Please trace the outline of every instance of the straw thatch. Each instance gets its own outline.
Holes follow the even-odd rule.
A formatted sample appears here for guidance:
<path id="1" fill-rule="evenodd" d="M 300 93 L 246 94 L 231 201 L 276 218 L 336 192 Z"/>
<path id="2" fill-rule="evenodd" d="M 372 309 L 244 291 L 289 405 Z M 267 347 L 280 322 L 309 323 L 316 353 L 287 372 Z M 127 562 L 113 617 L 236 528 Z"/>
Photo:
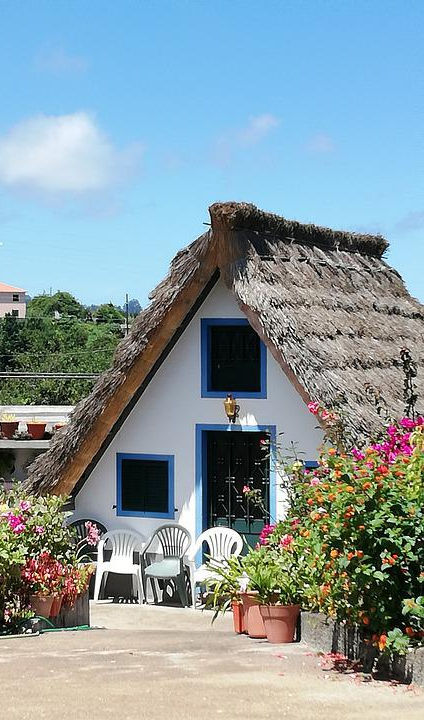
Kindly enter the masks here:
<path id="1" fill-rule="evenodd" d="M 48 452 L 38 458 L 29 469 L 28 488 L 40 492 L 70 492 L 79 488 L 173 345 L 219 275 L 233 293 L 250 322 L 305 401 L 318 399 L 327 406 L 339 408 L 351 433 L 358 441 L 379 429 L 382 421 L 373 405 L 364 398 L 366 384 L 381 392 L 393 416 L 401 415 L 404 404 L 402 395 L 403 379 L 399 361 L 399 349 L 408 345 L 419 366 L 418 381 L 420 396 L 424 397 L 424 307 L 409 295 L 399 274 L 382 259 L 388 244 L 382 237 L 337 231 L 286 220 L 243 203 L 224 203 L 210 206 L 212 229 L 176 255 L 167 276 L 151 295 L 152 302 L 136 319 L 130 333 L 119 345 L 111 368 L 99 378 L 90 395 L 76 407 L 69 426 L 55 437 Z"/>

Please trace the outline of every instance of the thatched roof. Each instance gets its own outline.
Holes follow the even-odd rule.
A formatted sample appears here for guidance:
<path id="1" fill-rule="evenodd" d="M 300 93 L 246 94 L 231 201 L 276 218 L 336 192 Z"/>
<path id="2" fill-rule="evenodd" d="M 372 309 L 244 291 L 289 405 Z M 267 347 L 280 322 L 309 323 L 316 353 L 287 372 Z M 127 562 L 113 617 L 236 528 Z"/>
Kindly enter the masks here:
<path id="1" fill-rule="evenodd" d="M 352 434 L 358 441 L 379 429 L 382 422 L 373 405 L 363 398 L 366 384 L 381 391 L 393 416 L 400 415 L 404 405 L 402 396 L 403 378 L 399 365 L 399 349 L 408 345 L 419 365 L 420 397 L 424 397 L 424 307 L 409 295 L 399 274 L 384 261 L 383 255 L 388 246 L 383 237 L 338 231 L 287 220 L 244 203 L 217 203 L 210 207 L 211 229 L 177 254 L 166 277 L 151 294 L 151 303 L 136 319 L 129 334 L 118 346 L 112 367 L 100 377 L 89 396 L 76 407 L 69 426 L 56 435 L 49 450 L 30 466 L 27 487 L 38 492 L 75 492 L 92 469 L 219 276 L 223 279 L 251 323 L 305 401 L 319 400 L 328 407 L 339 407 Z"/>

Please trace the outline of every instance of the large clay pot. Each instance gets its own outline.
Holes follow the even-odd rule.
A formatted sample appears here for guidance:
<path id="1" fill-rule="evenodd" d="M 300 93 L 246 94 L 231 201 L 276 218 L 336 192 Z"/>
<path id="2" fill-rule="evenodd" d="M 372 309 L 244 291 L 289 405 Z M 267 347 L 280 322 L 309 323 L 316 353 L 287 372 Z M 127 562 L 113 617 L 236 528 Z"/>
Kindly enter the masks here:
<path id="1" fill-rule="evenodd" d="M 244 613 L 246 630 L 250 638 L 266 638 L 266 633 L 260 610 L 260 606 L 257 597 L 258 594 L 255 590 L 250 592 L 242 593 L 240 595 L 242 601 Z"/>
<path id="2" fill-rule="evenodd" d="M 300 610 L 300 605 L 291 605 L 287 606 L 279 605 L 260 605 L 260 611 L 265 628 L 267 638 L 270 643 L 290 643 L 294 641 L 297 620 Z"/>
<path id="3" fill-rule="evenodd" d="M 54 598 L 53 595 L 46 596 L 40 595 L 30 595 L 30 606 L 36 615 L 46 618 L 50 617 L 51 610 Z"/>
<path id="4" fill-rule="evenodd" d="M 53 618 L 57 617 L 61 609 L 62 601 L 62 595 L 57 595 L 53 596 L 53 601 L 50 612 L 50 617 Z"/>
<path id="5" fill-rule="evenodd" d="M 241 634 L 246 632 L 244 618 L 244 609 L 242 603 L 234 599 L 231 604 L 232 608 L 234 629 L 235 633 Z"/>
<path id="6" fill-rule="evenodd" d="M 19 422 L 15 421 L 2 421 L 1 424 L 1 428 L 2 432 L 7 439 L 12 439 L 15 433 L 18 430 Z"/>
<path id="7" fill-rule="evenodd" d="M 44 438 L 46 423 L 27 423 L 27 430 L 34 440 L 40 440 Z"/>

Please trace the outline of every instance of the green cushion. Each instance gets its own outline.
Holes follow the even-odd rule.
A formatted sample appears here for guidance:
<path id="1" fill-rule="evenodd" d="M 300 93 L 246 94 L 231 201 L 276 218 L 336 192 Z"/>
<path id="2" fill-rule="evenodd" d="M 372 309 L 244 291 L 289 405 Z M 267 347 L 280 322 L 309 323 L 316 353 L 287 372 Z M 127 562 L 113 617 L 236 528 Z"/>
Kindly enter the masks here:
<path id="1" fill-rule="evenodd" d="M 161 561 L 153 563 L 147 567 L 146 566 L 145 573 L 148 576 L 158 578 L 169 578 L 176 577 L 180 572 L 180 560 L 177 558 L 168 558 Z"/>

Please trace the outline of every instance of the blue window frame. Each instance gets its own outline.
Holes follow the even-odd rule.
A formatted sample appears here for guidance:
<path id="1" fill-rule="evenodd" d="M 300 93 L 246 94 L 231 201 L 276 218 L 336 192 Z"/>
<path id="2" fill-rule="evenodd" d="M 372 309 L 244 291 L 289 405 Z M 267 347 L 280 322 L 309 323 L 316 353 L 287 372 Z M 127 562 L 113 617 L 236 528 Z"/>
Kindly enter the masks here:
<path id="1" fill-rule="evenodd" d="M 127 516 L 174 519 L 174 455 L 159 455 L 127 453 L 116 453 L 117 492 L 116 511 L 118 516 Z"/>
<path id="2" fill-rule="evenodd" d="M 250 327 L 247 319 L 237 318 L 203 318 L 201 321 L 201 397 L 208 398 L 224 398 L 227 393 L 232 393 L 239 398 L 261 398 L 263 399 L 267 397 L 267 358 L 266 347 L 258 337 L 259 347 L 259 368 L 258 389 L 254 391 L 250 391 L 236 387 L 225 387 L 225 389 L 213 389 L 212 374 L 212 357 L 211 348 L 213 340 L 213 328 L 233 326 L 239 326 Z"/>

